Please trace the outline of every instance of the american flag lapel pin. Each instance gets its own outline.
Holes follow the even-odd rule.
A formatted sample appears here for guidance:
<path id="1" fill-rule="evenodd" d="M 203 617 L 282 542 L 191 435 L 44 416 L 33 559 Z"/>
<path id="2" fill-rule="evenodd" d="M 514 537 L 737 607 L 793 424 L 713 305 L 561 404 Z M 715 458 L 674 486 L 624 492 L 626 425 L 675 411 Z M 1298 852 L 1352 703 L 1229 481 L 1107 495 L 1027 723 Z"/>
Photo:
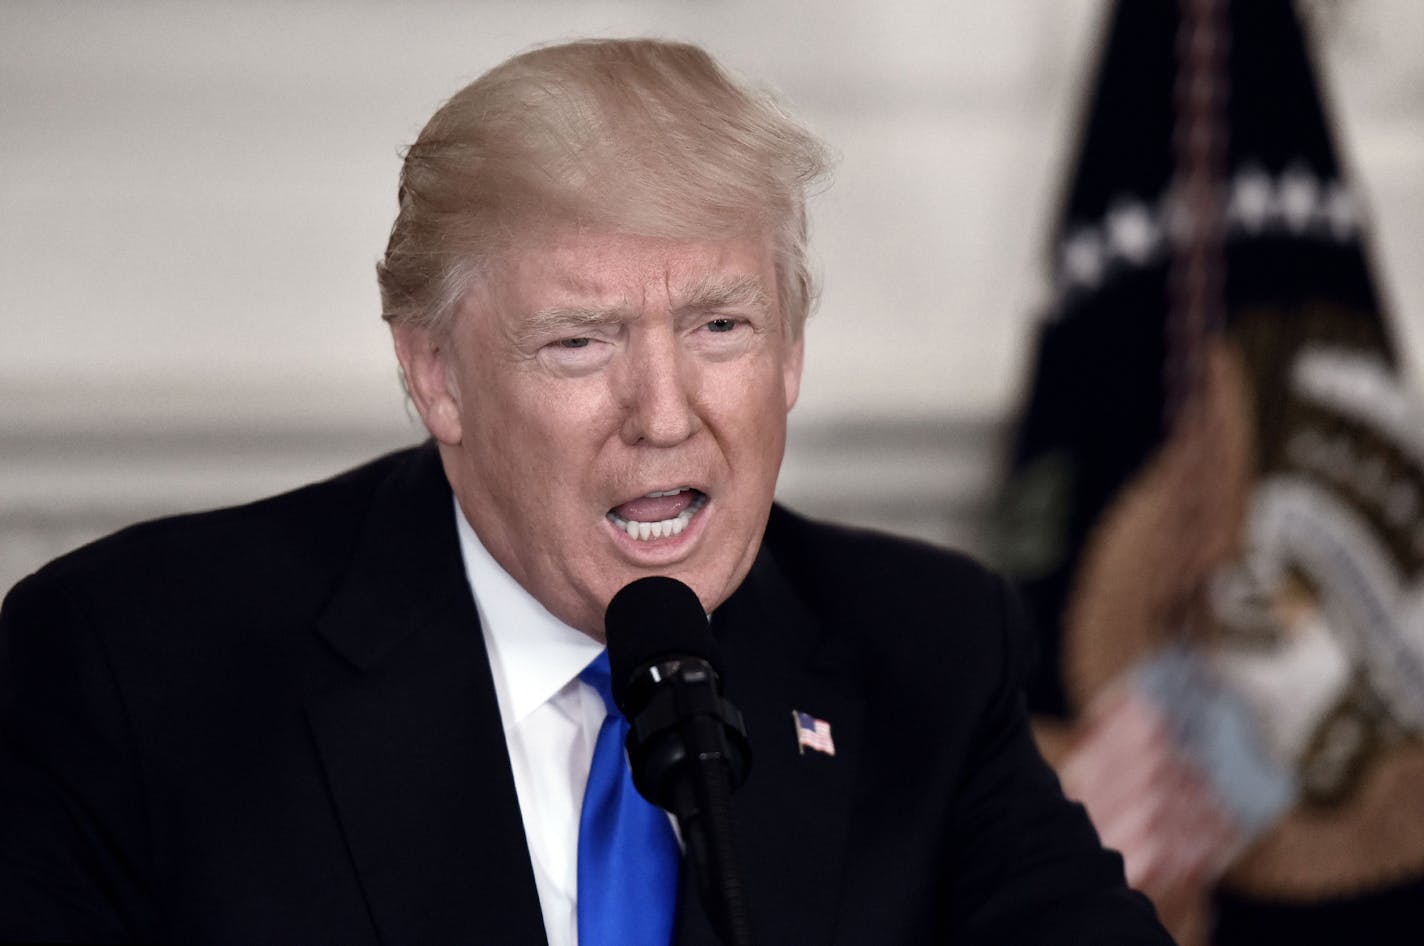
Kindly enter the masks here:
<path id="1" fill-rule="evenodd" d="M 830 723 L 798 710 L 793 710 L 792 715 L 796 733 L 799 753 L 803 755 L 808 748 L 831 756 L 835 756 L 835 747 L 832 739 Z"/>

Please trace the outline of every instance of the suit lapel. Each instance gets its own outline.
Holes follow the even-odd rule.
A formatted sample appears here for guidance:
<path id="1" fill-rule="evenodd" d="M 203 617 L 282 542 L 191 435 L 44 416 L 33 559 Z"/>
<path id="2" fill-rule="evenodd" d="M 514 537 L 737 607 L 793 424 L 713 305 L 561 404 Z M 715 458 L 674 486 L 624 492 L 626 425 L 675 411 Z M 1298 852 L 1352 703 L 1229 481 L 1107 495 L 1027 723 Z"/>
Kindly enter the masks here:
<path id="1" fill-rule="evenodd" d="M 374 924 L 384 944 L 447 942 L 545 943 L 543 924 L 490 672 L 477 615 L 461 563 L 451 498 L 435 450 L 427 445 L 384 484 L 373 505 L 344 582 L 318 622 L 318 632 L 345 661 L 341 682 L 310 698 L 308 718 Z"/>
<path id="2" fill-rule="evenodd" d="M 385 946 L 423 942 L 546 943 L 543 924 L 483 639 L 459 553 L 452 501 L 435 450 L 427 445 L 390 478 L 376 497 L 344 582 L 318 621 L 317 632 L 341 657 L 338 681 L 308 699 L 307 715 L 374 924 Z M 829 943 L 841 893 L 848 819 L 861 757 L 864 707 L 854 675 L 855 657 L 806 608 L 769 552 L 764 548 L 746 582 L 714 617 L 731 699 L 744 713 L 754 752 L 752 774 L 733 799 L 740 854 L 755 930 L 763 942 Z M 718 946 L 690 884 L 685 884 L 676 941 L 683 946 Z M 831 723 L 835 756 L 798 748 L 792 710 L 800 710 Z"/>
<path id="3" fill-rule="evenodd" d="M 723 656 L 729 699 L 743 711 L 753 750 L 752 772 L 733 800 L 741 864 L 756 934 L 762 942 L 830 943 L 841 892 L 847 826 L 861 754 L 864 708 L 853 673 L 854 657 L 839 650 L 844 642 L 831 635 L 805 607 L 765 547 L 743 586 L 714 616 L 714 627 Z M 830 723 L 835 756 L 798 748 L 792 711 L 799 710 Z M 715 945 L 691 885 L 685 885 L 682 906 L 687 918 L 680 926 L 679 942 L 686 946 Z"/>

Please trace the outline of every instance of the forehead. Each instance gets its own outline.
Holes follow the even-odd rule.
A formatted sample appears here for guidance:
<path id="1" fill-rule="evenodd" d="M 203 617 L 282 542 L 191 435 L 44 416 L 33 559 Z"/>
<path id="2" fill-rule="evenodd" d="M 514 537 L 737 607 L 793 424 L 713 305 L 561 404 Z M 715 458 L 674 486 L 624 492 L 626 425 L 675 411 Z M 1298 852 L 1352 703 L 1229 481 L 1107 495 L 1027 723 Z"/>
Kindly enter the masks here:
<path id="1" fill-rule="evenodd" d="M 776 305 L 774 253 L 770 236 L 758 232 L 717 239 L 670 239 L 571 226 L 544 227 L 513 242 L 499 255 L 494 282 L 510 302 L 527 311 L 574 303 L 605 306 L 678 306 L 705 302 L 714 297 L 774 309 Z"/>

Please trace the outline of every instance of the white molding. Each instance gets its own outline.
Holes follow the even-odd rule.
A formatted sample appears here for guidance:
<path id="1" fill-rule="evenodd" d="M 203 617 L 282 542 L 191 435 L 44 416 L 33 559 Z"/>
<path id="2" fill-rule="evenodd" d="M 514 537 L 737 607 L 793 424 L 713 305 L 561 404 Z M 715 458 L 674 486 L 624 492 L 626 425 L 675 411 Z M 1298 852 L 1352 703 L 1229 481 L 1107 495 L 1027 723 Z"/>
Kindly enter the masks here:
<path id="1" fill-rule="evenodd" d="M 208 424 L 192 416 L 179 423 L 145 423 L 140 398 L 119 398 L 102 422 L 73 416 L 46 424 L 0 425 L 0 567 L 1 590 L 50 558 L 91 539 L 141 519 L 248 501 L 332 475 L 372 457 L 420 440 L 420 431 L 397 417 L 362 423 L 348 417 L 314 421 L 236 412 Z M 913 419 L 819 419 L 793 424 L 778 492 L 779 498 L 810 514 L 973 549 L 982 546 L 983 515 L 992 495 L 1002 425 L 995 419 L 942 416 Z"/>

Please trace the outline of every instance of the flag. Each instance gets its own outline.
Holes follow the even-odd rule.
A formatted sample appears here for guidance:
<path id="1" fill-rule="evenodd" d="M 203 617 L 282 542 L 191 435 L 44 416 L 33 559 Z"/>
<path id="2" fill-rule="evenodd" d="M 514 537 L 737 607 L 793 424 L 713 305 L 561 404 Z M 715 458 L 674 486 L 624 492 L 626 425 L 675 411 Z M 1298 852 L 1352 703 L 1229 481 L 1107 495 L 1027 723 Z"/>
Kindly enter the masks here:
<path id="1" fill-rule="evenodd" d="M 1301 27 L 1289 0 L 1122 0 L 1111 17 L 1072 175 L 1050 245 L 1055 292 L 1038 338 L 1034 374 L 1002 507 L 1000 561 L 1017 579 L 1039 630 L 1041 660 L 1029 686 L 1032 707 L 1049 717 L 1082 718 L 1113 689 L 1130 685 L 1166 719 L 1215 718 L 1225 699 L 1252 719 L 1233 759 L 1261 756 L 1289 778 L 1289 798 L 1278 792 L 1252 816 L 1252 794 L 1221 794 L 1224 754 L 1201 756 L 1178 729 L 1172 743 L 1201 773 L 1245 838 L 1219 885 L 1215 942 L 1326 942 L 1337 920 L 1356 939 L 1382 916 L 1424 930 L 1424 514 L 1424 412 L 1399 375 L 1393 344 L 1367 262 L 1363 203 L 1341 171 Z M 1164 709 L 1163 694 L 1189 665 L 1213 682 Z"/>
<path id="2" fill-rule="evenodd" d="M 807 748 L 832 756 L 836 755 L 831 733 L 831 727 L 828 722 L 797 710 L 793 710 L 792 715 L 797 737 L 798 751 L 803 754 Z"/>

